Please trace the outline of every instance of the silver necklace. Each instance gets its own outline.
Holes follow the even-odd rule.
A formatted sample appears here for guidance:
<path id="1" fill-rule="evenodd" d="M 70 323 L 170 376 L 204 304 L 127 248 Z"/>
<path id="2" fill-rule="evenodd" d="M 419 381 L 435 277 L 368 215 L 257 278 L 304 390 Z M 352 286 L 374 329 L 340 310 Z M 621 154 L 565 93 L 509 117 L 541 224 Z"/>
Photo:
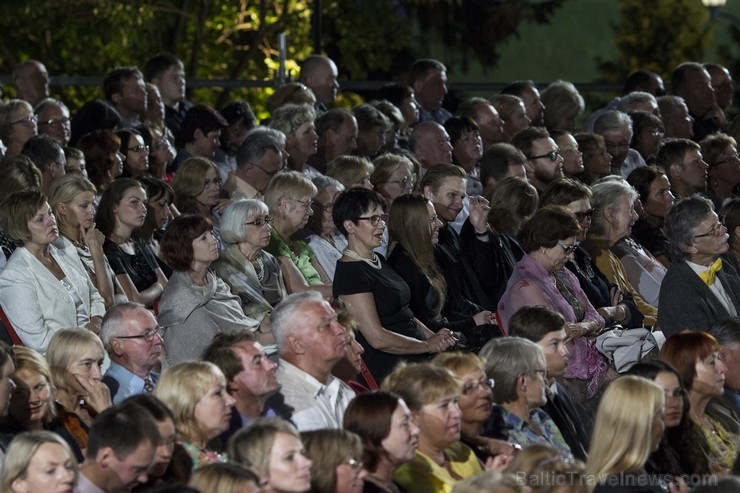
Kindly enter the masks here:
<path id="1" fill-rule="evenodd" d="M 259 253 L 254 261 L 252 261 L 253 267 L 255 267 L 255 271 L 259 282 L 262 283 L 262 282 L 264 278 L 264 264 L 261 258 L 261 256 Z"/>
<path id="2" fill-rule="evenodd" d="M 343 252 L 343 254 L 351 258 L 362 261 L 366 263 L 375 269 L 381 269 L 382 267 L 381 263 L 379 258 L 375 252 L 372 253 L 371 259 L 364 258 L 352 250 L 347 247 Z"/>

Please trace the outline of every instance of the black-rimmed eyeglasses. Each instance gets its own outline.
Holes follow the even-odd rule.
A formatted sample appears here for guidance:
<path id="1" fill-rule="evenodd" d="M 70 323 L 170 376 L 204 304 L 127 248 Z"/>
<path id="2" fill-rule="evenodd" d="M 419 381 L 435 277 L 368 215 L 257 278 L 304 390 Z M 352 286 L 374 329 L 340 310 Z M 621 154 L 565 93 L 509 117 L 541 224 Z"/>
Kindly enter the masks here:
<path id="1" fill-rule="evenodd" d="M 553 162 L 557 161 L 557 160 L 561 155 L 561 154 L 560 150 L 554 150 L 546 154 L 535 156 L 531 156 L 527 158 L 530 160 L 534 160 L 544 158 L 548 158 Z"/>

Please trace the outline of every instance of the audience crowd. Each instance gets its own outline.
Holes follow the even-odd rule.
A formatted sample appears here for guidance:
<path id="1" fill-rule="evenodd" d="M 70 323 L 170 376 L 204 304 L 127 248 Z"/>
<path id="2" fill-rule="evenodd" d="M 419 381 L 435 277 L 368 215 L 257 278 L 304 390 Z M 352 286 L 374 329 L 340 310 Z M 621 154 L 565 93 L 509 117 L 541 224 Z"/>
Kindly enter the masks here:
<path id="1" fill-rule="evenodd" d="M 350 109 L 338 107 L 338 68 L 332 59 L 315 54 L 302 61 L 299 80 L 282 86 L 266 101 L 271 119 L 260 126 L 248 102 L 234 101 L 219 110 L 187 100 L 184 65 L 177 57 L 161 52 L 138 67 L 117 67 L 103 77 L 101 98 L 73 111 L 49 94 L 49 75 L 41 61 L 22 61 L 12 74 L 17 96 L 0 104 L 0 341 L 0 493 L 249 492 L 381 493 L 475 492 L 740 492 L 740 200 L 739 122 L 729 115 L 734 89 L 730 71 L 717 64 L 681 63 L 671 75 L 669 96 L 659 75 L 643 70 L 628 75 L 622 95 L 589 115 L 575 85 L 561 79 L 541 88 L 531 81 L 514 81 L 489 99 L 473 97 L 447 108 L 447 68 L 435 59 L 416 60 L 402 83 L 383 86 L 375 98 Z"/>

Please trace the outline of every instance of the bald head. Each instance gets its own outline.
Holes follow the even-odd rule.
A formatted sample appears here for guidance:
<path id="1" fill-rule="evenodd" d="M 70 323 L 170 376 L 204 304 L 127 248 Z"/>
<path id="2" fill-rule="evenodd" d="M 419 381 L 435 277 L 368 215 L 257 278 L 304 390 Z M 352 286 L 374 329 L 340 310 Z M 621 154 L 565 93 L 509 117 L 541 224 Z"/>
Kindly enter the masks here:
<path id="1" fill-rule="evenodd" d="M 49 96 L 49 77 L 45 66 L 40 62 L 36 60 L 27 60 L 20 63 L 14 68 L 13 74 L 13 80 L 17 93 L 17 97 L 28 102 L 34 107 L 41 101 Z"/>
<path id="2" fill-rule="evenodd" d="M 330 58 L 320 55 L 311 55 L 302 62 L 300 72 L 300 81 L 310 88 L 316 97 L 318 103 L 324 103 L 333 102 L 336 98 L 339 85 L 337 80 L 338 74 L 336 65 Z"/>
<path id="3" fill-rule="evenodd" d="M 452 164 L 452 145 L 448 134 L 443 126 L 435 122 L 428 121 L 420 123 L 414 127 L 409 140 L 410 149 L 416 156 L 422 164 L 425 169 L 437 164 Z"/>

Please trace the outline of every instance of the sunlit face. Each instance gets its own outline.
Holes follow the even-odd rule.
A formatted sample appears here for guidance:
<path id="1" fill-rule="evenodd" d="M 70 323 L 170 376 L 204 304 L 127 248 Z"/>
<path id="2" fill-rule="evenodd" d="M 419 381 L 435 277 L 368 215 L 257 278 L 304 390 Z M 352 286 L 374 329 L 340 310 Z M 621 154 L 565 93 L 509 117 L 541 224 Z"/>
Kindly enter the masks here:
<path id="1" fill-rule="evenodd" d="M 471 423 L 482 424 L 490 417 L 493 401 L 492 389 L 489 384 L 489 380 L 485 373 L 480 369 L 476 369 L 457 376 L 462 384 L 462 393 L 459 400 L 459 405 L 462 415 L 462 421 L 466 423 Z"/>
<path id="2" fill-rule="evenodd" d="M 727 368 L 721 358 L 719 350 L 702 359 L 698 359 L 695 364 L 695 369 L 696 375 L 693 380 L 691 390 L 701 395 L 718 396 L 723 394 Z"/>
<path id="3" fill-rule="evenodd" d="M 552 138 L 547 137 L 543 139 L 539 139 L 532 142 L 531 154 L 527 162 L 531 172 L 528 174 L 542 184 L 548 184 L 563 178 L 563 164 L 564 162 L 562 154 L 555 155 L 551 153 L 559 150 L 558 146 Z M 556 156 L 554 161 L 551 156 Z"/>
<path id="4" fill-rule="evenodd" d="M 583 162 L 583 154 L 580 152 L 578 144 L 574 137 L 570 134 L 564 134 L 556 138 L 556 143 L 560 150 L 563 160 L 563 165 L 562 170 L 565 175 L 572 176 L 582 173 L 585 169 Z"/>
<path id="5" fill-rule="evenodd" d="M 447 77 L 446 72 L 438 69 L 432 69 L 427 72 L 425 77 L 414 82 L 414 89 L 416 92 L 416 97 L 422 108 L 428 111 L 434 111 L 440 108 L 444 98 L 447 93 Z"/>
<path id="6" fill-rule="evenodd" d="M 615 240 L 621 239 L 630 235 L 634 222 L 639 218 L 635 211 L 634 204 L 626 194 L 617 201 L 615 208 L 611 209 L 612 217 L 607 220 L 608 227 L 611 231 L 610 237 Z"/>
<path id="7" fill-rule="evenodd" d="M 133 177 L 139 176 L 149 169 L 149 149 L 145 144 L 143 138 L 139 135 L 133 134 L 129 139 L 126 154 L 125 166 Z"/>
<path id="8" fill-rule="evenodd" d="M 69 111 L 66 107 L 59 104 L 47 104 L 44 108 L 38 115 L 39 119 L 37 125 L 39 133 L 47 134 L 59 142 L 63 147 L 68 144 L 71 134 L 71 123 Z"/>
<path id="9" fill-rule="evenodd" d="M 153 314 L 148 310 L 142 308 L 130 311 L 126 317 L 126 321 L 123 325 L 122 332 L 115 335 L 126 336 L 140 336 L 146 334 L 152 334 L 152 338 L 148 342 L 144 337 L 130 338 L 111 338 L 111 348 L 120 364 L 142 378 L 147 377 L 152 368 L 159 364 L 161 359 L 163 341 L 161 337 L 156 331 L 158 326 L 157 321 Z"/>
<path id="10" fill-rule="evenodd" d="M 204 178 L 204 188 L 196 198 L 197 202 L 209 208 L 210 208 L 216 205 L 220 196 L 221 186 L 221 179 L 215 166 L 210 166 L 206 172 Z"/>
<path id="11" fill-rule="evenodd" d="M 740 159 L 737 150 L 733 145 L 728 145 L 717 158 L 714 165 L 708 170 L 710 177 L 710 184 L 715 181 L 725 184 L 729 186 L 733 186 L 740 183 Z"/>
<path id="12" fill-rule="evenodd" d="M 154 223 L 157 228 L 163 228 L 172 218 L 170 206 L 172 202 L 172 198 L 166 192 L 150 200 L 148 204 L 149 205 L 149 209 L 148 213 L 154 213 Z"/>
<path id="13" fill-rule="evenodd" d="M 362 457 L 349 457 L 336 467 L 336 488 L 335 493 L 362 493 L 364 484 L 364 477 L 368 474 L 362 467 Z"/>
<path id="14" fill-rule="evenodd" d="M 225 385 L 220 382 L 216 382 L 211 386 L 206 394 L 196 403 L 194 411 L 194 416 L 200 435 L 201 440 L 205 443 L 216 437 L 228 429 L 232 409 L 236 400 L 227 393 Z"/>
<path id="15" fill-rule="evenodd" d="M 157 122 L 164 122 L 165 114 L 165 105 L 159 89 L 156 85 L 150 84 L 146 84 L 147 100 L 147 105 L 146 120 Z"/>
<path id="16" fill-rule="evenodd" d="M 344 121 L 337 132 L 330 129 L 329 133 L 332 137 L 333 148 L 336 155 L 342 155 L 351 153 L 355 149 L 357 148 L 358 131 L 358 125 L 355 116 L 348 116 Z"/>
<path id="17" fill-rule="evenodd" d="M 670 189 L 670 183 L 668 179 L 665 175 L 659 175 L 649 186 L 649 191 L 646 199 L 643 203 L 643 208 L 646 213 L 656 217 L 664 217 L 673 205 L 674 197 Z"/>
<path id="18" fill-rule="evenodd" d="M 289 137 L 288 144 L 292 154 L 296 152 L 301 155 L 306 156 L 310 156 L 317 153 L 318 145 L 318 136 L 313 121 L 308 121 L 299 126 Z"/>
<path id="19" fill-rule="evenodd" d="M 312 462 L 306 457 L 302 443 L 298 437 L 285 433 L 276 433 L 270 453 L 270 458 L 267 476 L 268 486 L 272 491 L 290 493 L 303 493 L 310 490 L 310 469 Z"/>
<path id="20" fill-rule="evenodd" d="M 390 176 L 387 182 L 377 184 L 376 190 L 391 201 L 403 194 L 408 193 L 413 189 L 413 179 L 412 174 L 409 168 L 406 164 L 400 164 Z"/>
<path id="21" fill-rule="evenodd" d="M 74 458 L 70 456 L 65 448 L 58 443 L 47 442 L 40 445 L 31 458 L 26 469 L 22 475 L 11 483 L 11 492 L 16 493 L 71 493 L 77 476 Z"/>
<path id="22" fill-rule="evenodd" d="M 452 164 L 452 145 L 449 136 L 444 128 L 440 124 L 429 125 L 416 151 L 420 158 L 428 167 L 437 164 Z"/>
<path id="23" fill-rule="evenodd" d="M 481 137 L 479 131 L 466 131 L 456 141 L 453 148 L 453 155 L 456 161 L 467 171 L 471 171 L 474 166 L 482 156 L 483 152 L 483 146 Z"/>
<path id="24" fill-rule="evenodd" d="M 559 330 L 548 332 L 537 344 L 544 351 L 547 367 L 547 374 L 548 378 L 558 378 L 564 375 L 569 359 L 569 352 L 565 344 L 566 334 L 564 328 Z"/>
<path id="25" fill-rule="evenodd" d="M 312 206 L 313 201 L 311 196 L 307 195 L 295 198 L 285 198 L 281 200 L 281 204 L 282 210 L 285 214 L 284 219 L 296 231 L 303 227 L 307 224 L 309 218 L 314 212 Z"/>
<path id="26" fill-rule="evenodd" d="M 76 359 L 67 369 L 69 373 L 70 381 L 74 389 L 81 393 L 85 392 L 83 385 L 79 382 L 86 382 L 93 383 L 102 381 L 102 373 L 101 369 L 104 359 L 104 353 L 102 349 L 96 345 L 90 345 L 82 354 L 80 358 Z"/>
<path id="27" fill-rule="evenodd" d="M 693 245 L 697 251 L 688 252 L 692 255 L 692 260 L 696 263 L 705 264 L 722 254 L 727 252 L 729 248 L 727 228 L 720 223 L 716 213 L 712 212 L 694 228 L 694 240 Z"/>
<path id="28" fill-rule="evenodd" d="M 581 243 L 586 238 L 588 230 L 590 229 L 593 212 L 588 198 L 584 198 L 570 203 L 566 206 L 568 210 L 574 213 L 579 222 L 579 224 L 581 231 L 577 238 Z"/>
<path id="29" fill-rule="evenodd" d="M 462 414 L 459 404 L 459 394 L 453 394 L 444 397 L 436 401 L 423 405 L 420 410 L 416 413 L 416 421 L 419 427 L 421 436 L 428 442 L 434 446 L 444 449 L 460 439 L 462 422 Z"/>
<path id="30" fill-rule="evenodd" d="M 24 105 L 16 109 L 10 120 L 10 132 L 7 139 L 7 144 L 14 143 L 21 147 L 28 139 L 38 134 L 37 119 L 34 115 L 31 108 Z"/>
<path id="31" fill-rule="evenodd" d="M 323 63 L 315 67 L 306 82 L 316 97 L 318 103 L 328 103 L 336 100 L 338 90 L 340 86 L 337 80 L 338 74 L 337 68 L 334 62 L 329 59 L 325 59 Z"/>
<path id="32" fill-rule="evenodd" d="M 433 203 L 439 219 L 446 223 L 454 221 L 463 208 L 463 200 L 466 194 L 466 182 L 464 178 L 450 177 L 446 177 L 442 182 L 436 192 L 432 191 L 429 187 L 425 187 L 424 193 Z"/>
<path id="33" fill-rule="evenodd" d="M 176 440 L 176 431 L 174 422 L 167 417 L 165 420 L 156 422 L 157 427 L 160 434 L 160 442 L 156 449 L 154 460 L 149 470 L 149 475 L 153 477 L 159 477 L 163 476 L 171 460 Z"/>
<path id="34" fill-rule="evenodd" d="M 379 247 L 382 243 L 383 234 L 386 227 L 386 222 L 381 219 L 374 226 L 371 219 L 359 219 L 355 222 L 349 221 L 346 222 L 352 222 L 353 233 L 352 237 L 363 246 L 370 250 Z M 371 209 L 362 214 L 361 218 L 371 218 L 374 216 L 382 216 L 384 213 L 380 206 L 374 205 Z"/>
<path id="35" fill-rule="evenodd" d="M 504 133 L 504 123 L 496 109 L 491 104 L 485 103 L 479 103 L 476 108 L 476 121 L 478 125 L 483 145 L 485 150 L 493 144 L 501 141 Z"/>
<path id="36" fill-rule="evenodd" d="M 272 226 L 268 223 L 266 219 L 268 216 L 262 213 L 257 213 L 246 218 L 244 226 L 245 243 L 255 248 L 259 248 L 260 249 L 265 247 L 270 243 Z M 253 224 L 260 221 L 261 225 Z"/>
<path id="37" fill-rule="evenodd" d="M 236 388 L 238 393 L 259 399 L 271 394 L 281 388 L 276 377 L 277 364 L 267 356 L 262 345 L 257 342 L 244 341 L 230 348 L 240 360 L 243 369 L 234 378 L 229 384 L 232 387 Z"/>
<path id="38" fill-rule="evenodd" d="M 170 67 L 159 75 L 151 80 L 159 89 L 165 104 L 171 106 L 180 100 L 185 98 L 186 80 L 183 66 L 180 64 L 175 64 Z"/>
<path id="39" fill-rule="evenodd" d="M 27 223 L 27 227 L 31 236 L 31 243 L 42 245 L 46 245 L 56 240 L 59 235 L 55 217 L 46 201 L 38 210 L 35 215 L 30 218 Z"/>
<path id="40" fill-rule="evenodd" d="M 432 240 L 432 244 L 434 245 L 438 244 L 439 238 L 439 231 L 443 225 L 442 221 L 437 217 L 436 209 L 431 201 L 428 201 L 427 204 L 428 217 L 430 229 Z"/>
<path id="41" fill-rule="evenodd" d="M 13 376 L 13 380 L 15 384 L 15 388 L 12 393 L 9 409 L 9 414 L 23 425 L 24 429 L 30 429 L 39 426 L 47 412 L 50 404 L 51 394 L 51 388 L 50 383 L 45 376 L 27 369 L 16 370 Z"/>
<path id="42" fill-rule="evenodd" d="M 305 350 L 318 360 L 328 362 L 337 362 L 346 356 L 347 334 L 345 328 L 338 323 L 335 313 L 327 301 L 314 301 L 303 304 L 302 325 L 293 335 Z"/>
<path id="43" fill-rule="evenodd" d="M 531 122 L 530 118 L 528 117 L 523 103 L 521 101 L 517 104 L 515 104 L 513 110 L 508 119 L 504 119 L 504 129 L 505 133 L 510 139 L 520 131 L 529 127 Z"/>
<path id="44" fill-rule="evenodd" d="M 149 469 L 154 459 L 156 448 L 150 441 L 145 441 L 138 446 L 134 451 L 124 458 L 119 457 L 113 452 L 108 465 L 115 476 L 114 484 L 109 485 L 112 491 L 129 491 L 136 486 L 147 481 Z"/>
<path id="45" fill-rule="evenodd" d="M 193 263 L 208 264 L 218 259 L 218 242 L 212 230 L 208 230 L 192 240 L 193 256 Z"/>
<path id="46" fill-rule="evenodd" d="M 532 125 L 542 126 L 545 106 L 541 101 L 539 92 L 535 86 L 527 86 L 522 90 L 521 95 L 526 111 L 527 116 L 531 121 Z"/>
<path id="47" fill-rule="evenodd" d="M 75 158 L 70 156 L 71 157 L 66 158 L 66 163 L 65 170 L 66 174 L 72 174 L 80 176 L 84 178 L 88 178 L 86 167 L 86 162 L 84 158 L 80 159 Z"/>
<path id="48" fill-rule="evenodd" d="M 147 211 L 146 206 L 147 198 L 146 193 L 142 187 L 130 187 L 123 192 L 121 200 L 113 208 L 113 213 L 116 219 L 116 222 L 131 229 L 139 228 L 143 225 L 146 218 Z"/>
<path id="49" fill-rule="evenodd" d="M 359 374 L 362 370 L 362 355 L 364 352 L 364 348 L 357 340 L 354 332 L 348 331 L 348 334 L 346 348 L 346 359 L 356 374 Z"/>
<path id="50" fill-rule="evenodd" d="M 673 372 L 659 372 L 654 379 L 655 383 L 662 387 L 665 393 L 665 416 L 664 420 L 666 428 L 673 428 L 679 425 L 683 416 L 684 400 L 685 396 L 684 391 L 678 378 Z"/>
<path id="51" fill-rule="evenodd" d="M 704 161 L 700 151 L 697 149 L 689 149 L 684 155 L 681 165 L 672 165 L 670 168 L 671 177 L 683 183 L 695 192 L 701 192 L 706 190 L 708 175 L 708 164 Z"/>
<path id="52" fill-rule="evenodd" d="M 383 449 L 387 452 L 390 459 L 394 465 L 400 465 L 413 459 L 418 445 L 418 439 L 420 431 L 414 420 L 405 402 L 399 399 L 398 404 L 391 417 L 391 424 L 388 436 L 383 439 L 382 444 Z"/>

